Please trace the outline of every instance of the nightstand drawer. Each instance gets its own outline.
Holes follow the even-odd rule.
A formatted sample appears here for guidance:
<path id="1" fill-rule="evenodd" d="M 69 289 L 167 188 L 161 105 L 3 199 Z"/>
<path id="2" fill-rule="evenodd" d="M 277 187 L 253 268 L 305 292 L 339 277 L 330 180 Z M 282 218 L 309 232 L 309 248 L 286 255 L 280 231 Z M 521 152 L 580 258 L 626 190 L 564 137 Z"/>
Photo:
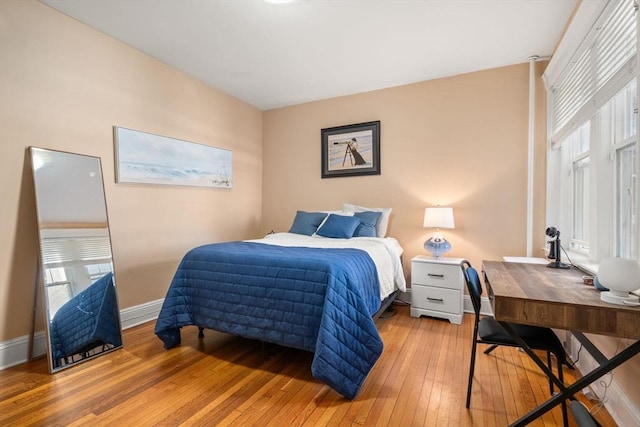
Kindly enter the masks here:
<path id="1" fill-rule="evenodd" d="M 460 289 L 460 281 L 461 267 L 458 265 L 451 265 L 431 263 L 415 262 L 412 265 L 412 275 L 411 279 L 412 283 L 428 286 L 433 286 L 443 288 Z"/>
<path id="2" fill-rule="evenodd" d="M 461 312 L 460 299 L 460 291 L 448 289 L 428 287 L 417 285 L 411 287 L 412 306 L 417 308 L 457 314 Z"/>

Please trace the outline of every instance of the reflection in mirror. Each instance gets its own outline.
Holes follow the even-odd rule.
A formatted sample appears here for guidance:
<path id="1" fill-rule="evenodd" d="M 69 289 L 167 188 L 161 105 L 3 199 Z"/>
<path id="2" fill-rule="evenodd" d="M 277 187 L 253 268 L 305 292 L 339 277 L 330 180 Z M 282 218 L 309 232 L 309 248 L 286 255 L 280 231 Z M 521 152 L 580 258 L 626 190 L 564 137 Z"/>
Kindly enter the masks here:
<path id="1" fill-rule="evenodd" d="M 95 157 L 30 147 L 34 182 L 41 257 L 41 266 L 48 344 L 49 370 L 53 372 L 113 350 L 122 347 L 121 325 L 115 287 L 109 229 L 100 159 Z"/>

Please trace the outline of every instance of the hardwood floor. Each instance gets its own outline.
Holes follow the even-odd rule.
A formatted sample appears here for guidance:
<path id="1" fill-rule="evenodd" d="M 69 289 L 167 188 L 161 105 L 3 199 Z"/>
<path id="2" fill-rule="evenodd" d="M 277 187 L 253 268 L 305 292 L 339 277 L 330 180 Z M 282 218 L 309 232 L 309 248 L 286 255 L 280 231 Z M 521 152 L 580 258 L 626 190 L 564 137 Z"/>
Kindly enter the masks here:
<path id="1" fill-rule="evenodd" d="M 175 425 L 288 426 L 504 426 L 548 398 L 548 381 L 524 353 L 513 348 L 499 348 L 489 355 L 478 352 L 471 409 L 465 409 L 465 402 L 473 317 L 467 314 L 461 327 L 446 321 L 428 318 L 411 318 L 407 306 L 394 306 L 397 315 L 377 320 L 377 324 L 386 347 L 356 399 L 349 401 L 312 377 L 310 370 L 312 354 L 226 335 L 208 330 L 203 341 L 198 340 L 196 327 L 183 328 L 183 343 L 177 348 L 165 351 L 153 332 L 154 322 L 125 330 L 125 348 L 53 375 L 48 374 L 44 359 L 0 371 L 0 425 L 129 426 Z M 557 408 L 532 425 L 562 425 L 561 409 Z M 616 426 L 603 408 L 595 415 L 602 426 Z M 565 369 L 566 380 L 572 382 L 576 372 Z"/>

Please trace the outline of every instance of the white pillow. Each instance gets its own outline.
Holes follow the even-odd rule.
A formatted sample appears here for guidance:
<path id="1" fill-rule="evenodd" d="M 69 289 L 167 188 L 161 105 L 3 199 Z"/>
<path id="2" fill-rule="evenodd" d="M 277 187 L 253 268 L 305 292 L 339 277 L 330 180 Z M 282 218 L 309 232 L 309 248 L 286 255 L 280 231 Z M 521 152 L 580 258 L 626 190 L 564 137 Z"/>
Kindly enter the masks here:
<path id="1" fill-rule="evenodd" d="M 355 211 L 349 211 L 337 210 L 334 210 L 330 211 L 320 211 L 318 212 L 329 214 L 339 215 L 346 216 L 354 216 Z"/>
<path id="2" fill-rule="evenodd" d="M 373 208 L 365 207 L 347 203 L 343 203 L 343 211 L 352 213 L 368 211 L 381 212 L 381 215 L 376 225 L 376 231 L 377 237 L 385 237 L 387 232 L 388 225 L 390 214 L 393 208 Z"/>

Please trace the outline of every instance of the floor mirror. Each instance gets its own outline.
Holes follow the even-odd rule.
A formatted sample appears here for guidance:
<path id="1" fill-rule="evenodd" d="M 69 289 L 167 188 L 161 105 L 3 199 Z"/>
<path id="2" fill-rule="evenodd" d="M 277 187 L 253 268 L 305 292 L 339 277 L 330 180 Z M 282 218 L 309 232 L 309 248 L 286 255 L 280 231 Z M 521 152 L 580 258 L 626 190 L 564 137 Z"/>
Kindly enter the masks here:
<path id="1" fill-rule="evenodd" d="M 100 158 L 96 157 L 33 147 L 29 147 L 30 153 L 36 202 L 40 255 L 40 271 L 36 292 L 44 302 L 48 360 L 50 372 L 55 372 L 122 347 L 121 321 L 118 306 L 108 219 Z"/>

